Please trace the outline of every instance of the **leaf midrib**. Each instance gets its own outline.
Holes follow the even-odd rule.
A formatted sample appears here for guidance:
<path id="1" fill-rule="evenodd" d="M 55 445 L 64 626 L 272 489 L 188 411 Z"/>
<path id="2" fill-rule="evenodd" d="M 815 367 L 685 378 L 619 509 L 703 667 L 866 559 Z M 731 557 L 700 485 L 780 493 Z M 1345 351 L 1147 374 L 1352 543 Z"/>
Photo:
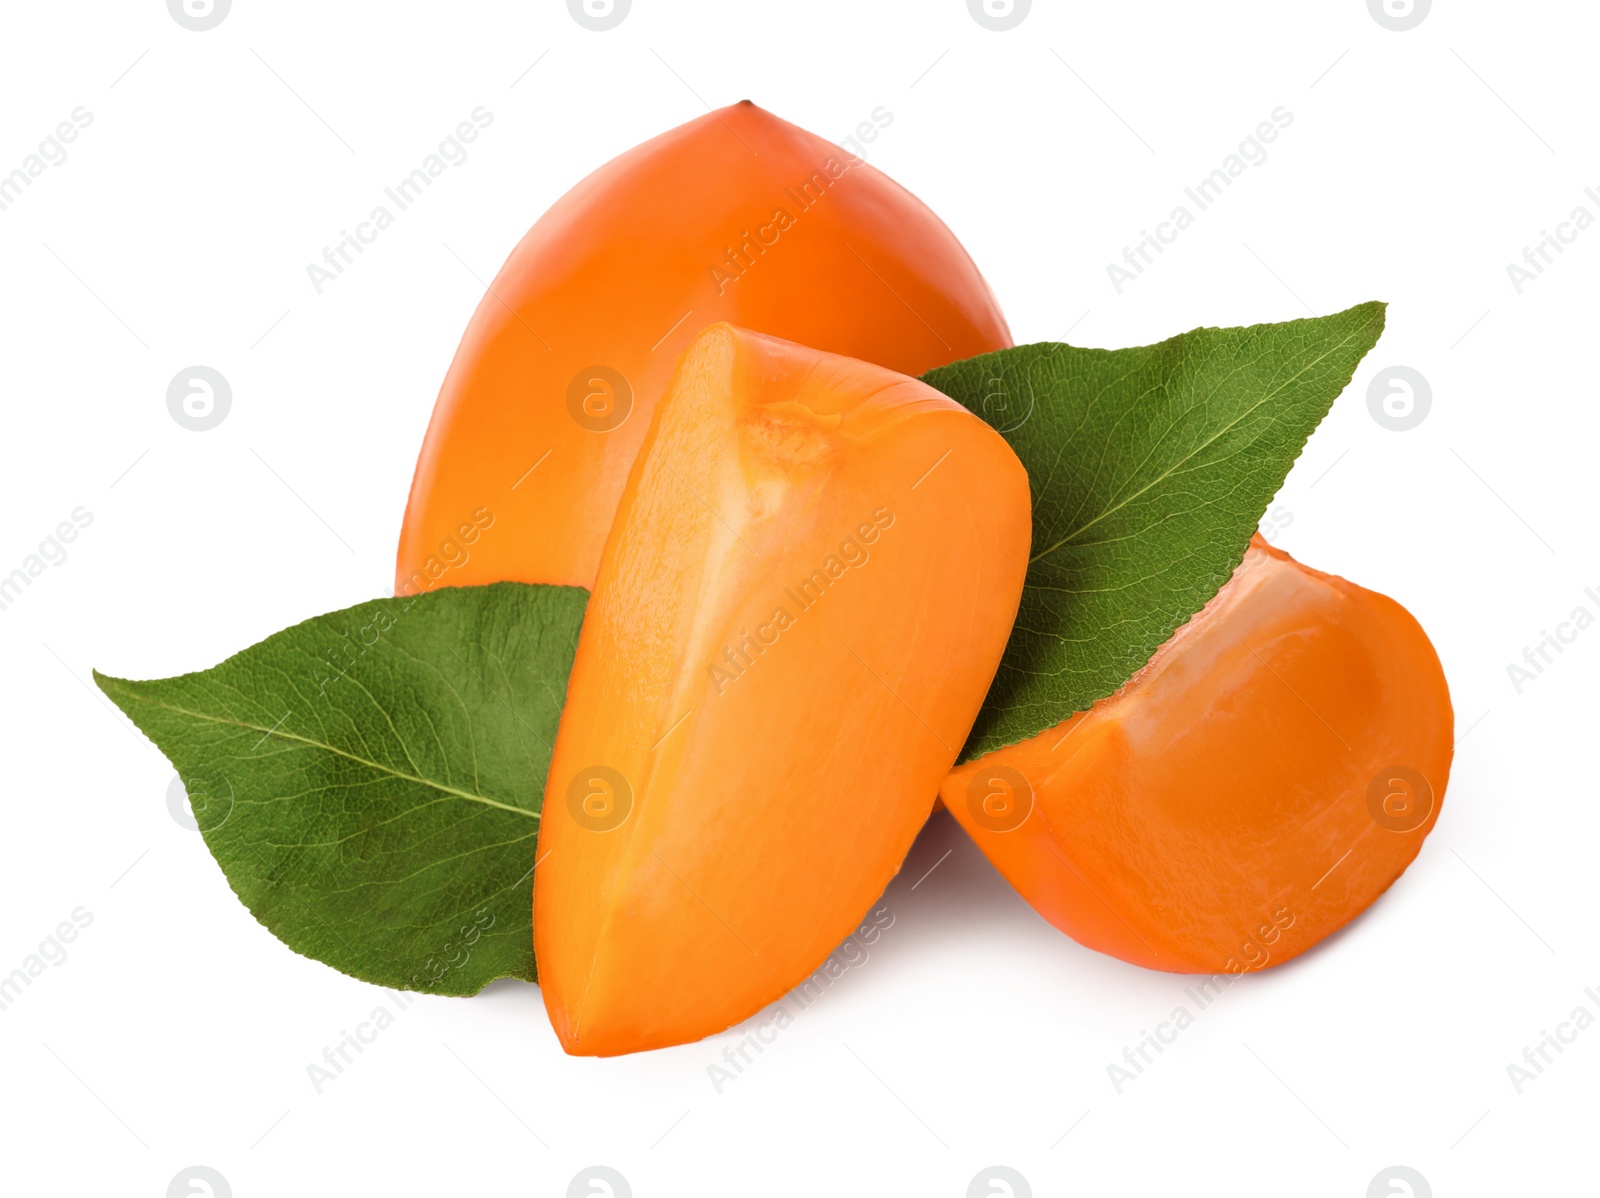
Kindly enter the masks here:
<path id="1" fill-rule="evenodd" d="M 1278 396 L 1289 386 L 1329 356 L 1348 345 L 1360 330 L 1353 330 L 1345 338 L 1314 359 L 1294 375 L 1267 393 L 1257 402 L 1192 450 L 1177 462 L 1172 464 L 1143 486 L 1067 534 L 1029 559 L 1030 566 L 1064 546 L 1097 523 L 1125 507 L 1175 474 L 1190 461 L 1255 413 L 1262 406 Z"/>
<path id="2" fill-rule="evenodd" d="M 267 728 L 244 721 L 221 717 L 153 699 L 119 686 L 121 693 L 140 703 L 204 721 L 259 732 L 266 736 L 293 741 L 322 750 L 367 767 L 377 772 L 433 789 L 445 794 L 525 816 L 537 821 L 541 814 L 429 779 L 403 772 L 323 742 L 295 734 Z"/>

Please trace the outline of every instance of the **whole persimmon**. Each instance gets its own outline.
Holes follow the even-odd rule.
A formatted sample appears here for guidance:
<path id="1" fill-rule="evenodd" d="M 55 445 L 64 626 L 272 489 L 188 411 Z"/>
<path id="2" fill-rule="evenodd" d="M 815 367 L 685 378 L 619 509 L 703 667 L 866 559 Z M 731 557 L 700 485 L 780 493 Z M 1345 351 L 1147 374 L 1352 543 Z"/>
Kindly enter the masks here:
<path id="1" fill-rule="evenodd" d="M 1230 581 L 1117 692 L 1054 728 L 960 766 L 941 784 L 942 801 L 1004 876 L 1046 919 L 1084 945 L 1137 964 L 1166 971 L 1239 974 L 1292 959 L 1340 928 L 1370 906 L 1411 863 L 1438 817 L 1453 754 L 1453 715 L 1446 681 L 1432 645 L 1413 617 L 1393 599 L 1301 565 L 1257 536 Z"/>
<path id="2" fill-rule="evenodd" d="M 444 382 L 418 461 L 399 543 L 395 586 L 400 593 L 505 580 L 591 586 L 625 480 L 673 364 L 700 330 L 721 320 L 914 376 L 936 366 L 1011 345 L 1008 327 L 985 281 L 955 236 L 925 205 L 862 159 L 745 101 L 684 124 L 616 158 L 579 183 L 536 222 L 492 282 L 465 333 Z M 893 122 L 884 112 L 874 131 Z"/>

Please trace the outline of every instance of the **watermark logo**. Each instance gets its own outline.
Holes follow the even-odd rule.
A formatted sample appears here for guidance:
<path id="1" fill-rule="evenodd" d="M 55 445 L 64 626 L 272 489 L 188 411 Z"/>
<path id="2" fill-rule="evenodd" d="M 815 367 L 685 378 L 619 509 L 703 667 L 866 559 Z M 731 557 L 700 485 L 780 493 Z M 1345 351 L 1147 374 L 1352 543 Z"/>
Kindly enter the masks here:
<path id="1" fill-rule="evenodd" d="M 1431 386 L 1420 372 L 1408 366 L 1395 365 L 1379 371 L 1370 382 L 1367 393 L 1367 405 L 1373 420 L 1388 431 L 1403 432 L 1416 428 L 1425 420 L 1431 408 L 1432 397 Z"/>
<path id="2" fill-rule="evenodd" d="M 0 610 L 6 610 L 50 568 L 62 565 L 68 558 L 67 546 L 75 541 L 82 531 L 92 524 L 95 515 L 80 505 L 70 513 L 70 519 L 59 523 L 54 531 L 38 544 L 36 551 L 25 556 L 20 565 L 6 574 L 0 566 Z"/>
<path id="3" fill-rule="evenodd" d="M 81 105 L 72 110 L 69 120 L 64 120 L 38 144 L 35 151 L 26 155 L 19 166 L 8 174 L 0 172 L 0 211 L 7 209 L 41 176 L 49 169 L 64 164 L 69 156 L 67 145 L 76 141 L 80 134 L 93 123 L 94 114 Z"/>
<path id="4" fill-rule="evenodd" d="M 631 0 L 566 0 L 569 13 L 578 24 L 591 31 L 607 31 L 621 24 L 631 11 Z"/>
<path id="5" fill-rule="evenodd" d="M 858 970 L 870 960 L 870 949 L 895 922 L 896 916 L 882 904 L 807 978 L 773 1006 L 735 1041 L 724 1042 L 720 1059 L 707 1064 L 707 1076 L 718 1096 L 734 1081 L 739 1079 L 800 1015 L 822 999 L 832 986 L 852 970 Z"/>
<path id="6" fill-rule="evenodd" d="M 1031 9 L 1031 0 L 966 0 L 969 13 L 978 24 L 991 31 L 1005 31 L 1015 28 L 1025 20 Z"/>
<path id="7" fill-rule="evenodd" d="M 1516 694 L 1520 695 L 1528 684 L 1538 679 L 1579 635 L 1596 622 L 1596 617 L 1587 605 L 1581 603 L 1571 611 L 1568 619 L 1558 622 L 1553 633 L 1542 627 L 1539 638 L 1533 646 L 1524 645 L 1521 664 L 1513 662 L 1507 664 L 1506 671 Z M 1589 587 L 1583 592 L 1586 598 L 1600 608 L 1600 589 Z"/>
<path id="8" fill-rule="evenodd" d="M 1367 799 L 1369 811 L 1374 822 L 1387 830 L 1400 833 L 1413 831 L 1427 821 L 1434 809 L 1434 796 L 1430 783 L 1419 771 L 1407 766 L 1393 766 L 1379 772 L 1369 784 Z"/>
<path id="9" fill-rule="evenodd" d="M 415 598 L 418 594 L 430 592 L 449 571 L 466 565 L 471 557 L 471 550 L 483 533 L 495 525 L 496 515 L 488 506 L 480 506 L 471 513 L 469 520 L 463 520 L 457 527 L 454 534 L 440 543 L 438 550 L 424 560 L 420 569 L 414 571 L 404 583 L 397 583 L 397 594 Z"/>
<path id="10" fill-rule="evenodd" d="M 1506 272 L 1516 294 L 1521 295 L 1529 283 L 1536 281 L 1565 251 L 1565 247 L 1575 244 L 1580 234 L 1595 224 L 1595 216 L 1587 205 L 1579 204 L 1571 210 L 1568 219 L 1556 223 L 1554 234 L 1548 229 L 1541 229 L 1541 238 L 1532 245 L 1524 245 L 1521 263 L 1511 262 L 1506 265 Z M 1600 190 L 1587 186 L 1584 193 L 1588 200 L 1600 205 Z"/>
<path id="11" fill-rule="evenodd" d="M 1185 1002 L 1173 1008 L 1168 1018 L 1156 1024 L 1153 1031 L 1141 1027 L 1137 1041 L 1123 1048 L 1120 1060 L 1108 1063 L 1105 1073 L 1119 1097 L 1128 1085 L 1138 1080 L 1180 1036 L 1183 1032 L 1195 1024 L 1197 1017 L 1212 1005 L 1246 974 L 1263 969 L 1271 962 L 1273 949 L 1297 923 L 1297 915 L 1287 907 L 1280 907 L 1263 917 L 1224 964 L 1224 970 L 1184 988 Z"/>
<path id="12" fill-rule="evenodd" d="M 190 831 L 197 831 L 199 826 L 190 807 L 187 791 L 180 775 L 175 773 L 167 787 L 166 804 L 171 818 L 181 827 Z"/>
<path id="13" fill-rule="evenodd" d="M 1008 766 L 996 766 L 973 775 L 968 787 L 967 804 L 969 815 L 978 825 L 991 832 L 1002 833 L 1015 830 L 1027 819 L 1033 808 L 1034 792 L 1030 782 L 1020 771 Z"/>
<path id="14" fill-rule="evenodd" d="M 630 415 L 633 407 L 633 391 L 627 378 L 619 371 L 609 366 L 597 365 L 580 370 L 569 383 L 567 401 L 569 413 L 574 421 L 589 431 L 604 433 L 620 427 Z"/>
<path id="15" fill-rule="evenodd" d="M 231 782 L 226 798 L 215 798 L 202 783 L 193 795 L 188 791 L 181 777 L 175 773 L 167 788 L 166 805 L 172 819 L 181 827 L 190 831 L 216 831 L 231 817 L 234 802 Z"/>
<path id="16" fill-rule="evenodd" d="M 343 1074 L 369 1046 L 375 1043 L 379 1035 L 395 1024 L 396 1016 L 387 1006 L 380 1004 L 371 1011 L 369 1018 L 358 1023 L 353 1031 L 341 1028 L 340 1037 L 332 1046 L 325 1045 L 321 1058 L 322 1064 L 311 1062 L 306 1067 L 306 1073 L 316 1095 L 320 1096 L 328 1085 L 341 1078 Z M 397 1011 L 402 1012 L 416 1001 L 415 996 L 399 992 L 387 992 Z"/>
<path id="17" fill-rule="evenodd" d="M 618 1170 L 608 1166 L 595 1165 L 584 1169 L 573 1177 L 567 1188 L 567 1198 L 631 1198 L 632 1192 L 630 1184 Z"/>
<path id="18" fill-rule="evenodd" d="M 870 144 L 894 121 L 894 114 L 881 104 L 873 109 L 868 120 L 859 122 L 851 134 L 839 143 L 843 156 L 831 154 L 803 180 L 784 189 L 785 204 L 775 207 L 766 223 L 756 223 L 754 233 L 748 226 L 742 229 L 737 239 L 725 245 L 723 257 L 707 266 L 708 278 L 719 296 L 727 294 L 730 287 L 744 277 L 762 257 L 779 244 L 782 234 L 795 226 L 799 217 L 818 205 L 850 170 L 866 163 L 865 143 Z"/>
<path id="19" fill-rule="evenodd" d="M 232 0 L 167 0 L 167 6 L 173 19 L 184 28 L 196 32 L 205 32 L 217 27 L 226 19 L 231 9 Z"/>
<path id="20" fill-rule="evenodd" d="M 1264 514 L 1258 526 L 1260 535 L 1271 540 L 1291 525 L 1294 519 L 1294 513 L 1284 505 L 1276 505 Z"/>
<path id="21" fill-rule="evenodd" d="M 231 386 L 220 372 L 209 366 L 195 365 L 180 371 L 173 377 L 167 389 L 167 407 L 174 421 L 189 431 L 203 432 L 215 428 L 225 420 L 231 408 L 232 398 Z"/>
<path id="22" fill-rule="evenodd" d="M 1558 1023 L 1553 1032 L 1542 1028 L 1538 1039 L 1533 1046 L 1524 1046 L 1521 1065 L 1513 1061 L 1506 1066 L 1508 1078 L 1518 1096 L 1524 1093 L 1526 1086 L 1539 1079 L 1548 1067 L 1571 1046 L 1575 1044 L 1579 1036 L 1596 1023 L 1596 1016 L 1587 1003 L 1581 1003 L 1574 1007 L 1567 1019 Z M 1584 992 L 1584 998 L 1600 1009 L 1600 990 L 1590 986 Z"/>
<path id="23" fill-rule="evenodd" d="M 1031 380 L 1024 380 L 1023 385 L 1026 395 L 1014 395 L 1006 381 L 999 378 L 992 378 L 981 401 L 981 415 L 997 431 L 1003 434 L 1013 431 L 1027 422 L 1035 408 L 1035 396 Z"/>
<path id="24" fill-rule="evenodd" d="M 193 1165 L 182 1170 L 173 1177 L 167 1188 L 167 1198 L 231 1198 L 232 1192 L 230 1184 L 218 1170 L 204 1165 Z M 172 5 L 177 7 L 177 0 Z"/>
<path id="25" fill-rule="evenodd" d="M 634 806 L 631 785 L 617 769 L 598 765 L 578 772 L 569 785 L 567 795 L 567 809 L 575 822 L 589 831 L 610 832 L 625 822 Z"/>
<path id="26" fill-rule="evenodd" d="M 1403 1165 L 1393 1165 L 1382 1170 L 1371 1180 L 1367 1192 L 1368 1198 L 1432 1198 L 1432 1189 L 1425 1177 L 1416 1169 Z"/>
<path id="27" fill-rule="evenodd" d="M 411 172 L 383 190 L 383 201 L 373 206 L 365 219 L 354 222 L 354 229 L 342 228 L 337 240 L 323 249 L 320 261 L 307 262 L 305 271 L 315 293 L 320 296 L 331 283 L 341 278 L 402 214 L 413 206 L 430 190 L 436 180 L 469 161 L 469 148 L 495 120 L 495 114 L 480 104 L 436 145 Z"/>
<path id="28" fill-rule="evenodd" d="M 434 987 L 450 972 L 465 965 L 470 959 L 472 948 L 495 923 L 497 916 L 485 906 L 476 911 L 472 924 L 461 924 L 455 938 L 445 942 L 439 954 L 428 958 L 422 971 L 411 976 L 411 987 L 419 990 Z"/>
<path id="29" fill-rule="evenodd" d="M 83 930 L 93 923 L 94 915 L 85 907 L 79 906 L 36 946 L 36 950 L 24 957 L 20 965 L 7 974 L 0 966 L 0 1011 L 8 1009 L 39 978 L 45 974 L 48 968 L 63 965 L 70 955 L 67 945 L 73 944 Z"/>
<path id="30" fill-rule="evenodd" d="M 1219 201 L 1237 180 L 1268 160 L 1270 146 L 1293 122 L 1296 116 L 1283 105 L 1278 105 L 1238 144 L 1236 150 L 1225 155 L 1211 172 L 1183 190 L 1184 201 L 1174 206 L 1166 219 L 1154 223 L 1154 231 L 1142 227 L 1138 240 L 1122 249 L 1121 261 L 1108 262 L 1106 272 L 1116 294 L 1122 294 L 1126 286 L 1137 280 L 1197 219 L 1199 215 Z"/>
<path id="31" fill-rule="evenodd" d="M 775 606 L 768 621 L 758 624 L 753 632 L 747 627 L 741 628 L 739 637 L 724 646 L 720 655 L 712 658 L 709 667 L 709 679 L 720 697 L 732 682 L 742 678 L 760 657 L 777 644 L 781 636 L 795 625 L 799 617 L 819 603 L 829 590 L 849 574 L 866 566 L 871 560 L 871 547 L 895 521 L 895 515 L 888 507 L 879 507 L 855 529 L 855 535 L 844 538 L 839 544 L 837 553 L 829 554 L 810 575 L 785 588 L 783 594 L 786 604 Z"/>
<path id="32" fill-rule="evenodd" d="M 1366 0 L 1370 14 L 1378 24 L 1391 31 L 1401 32 L 1408 31 L 1421 24 L 1430 12 L 1432 0 Z"/>
<path id="33" fill-rule="evenodd" d="M 1009 1166 L 995 1165 L 984 1169 L 974 1176 L 967 1189 L 967 1198 L 1032 1198 L 1032 1189 L 1025 1177 L 1017 1170 Z"/>

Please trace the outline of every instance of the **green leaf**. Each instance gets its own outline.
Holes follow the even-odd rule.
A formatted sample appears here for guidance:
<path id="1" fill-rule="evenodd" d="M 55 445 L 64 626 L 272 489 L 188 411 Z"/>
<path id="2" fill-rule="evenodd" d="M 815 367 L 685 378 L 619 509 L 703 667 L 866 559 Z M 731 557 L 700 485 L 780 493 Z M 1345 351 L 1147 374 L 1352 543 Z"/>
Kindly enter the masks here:
<path id="1" fill-rule="evenodd" d="M 464 996 L 503 976 L 534 979 L 530 895 L 544 782 L 588 594 L 579 588 L 502 583 L 367 602 L 297 624 L 205 671 L 142 683 L 95 674 L 98 685 L 166 754 L 181 775 L 206 843 L 238 896 L 260 922 L 292 948 L 357 978 L 393 987 Z"/>
<path id="2" fill-rule="evenodd" d="M 1033 550 L 1018 618 L 997 676 L 961 758 L 966 760 L 1034 736 L 1118 690 L 1230 578 L 1263 514 L 1309 437 L 1383 330 L 1385 305 L 1369 302 L 1328 317 L 1231 329 L 1201 328 L 1153 346 L 1110 351 L 1043 343 L 994 352 L 931 371 L 922 379 L 978 414 L 1005 436 L 1029 472 L 1033 504 Z"/>

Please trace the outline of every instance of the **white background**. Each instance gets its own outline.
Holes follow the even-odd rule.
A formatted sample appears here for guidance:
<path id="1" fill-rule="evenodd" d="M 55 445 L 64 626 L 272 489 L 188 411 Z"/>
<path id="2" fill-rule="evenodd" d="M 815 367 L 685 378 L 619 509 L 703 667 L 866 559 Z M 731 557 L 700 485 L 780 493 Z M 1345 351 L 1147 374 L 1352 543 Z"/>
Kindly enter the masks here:
<path id="1" fill-rule="evenodd" d="M 1018 1169 L 1035 1193 L 1362 1195 L 1388 1165 L 1418 1169 L 1437 1196 L 1594 1193 L 1600 1030 L 1589 1030 L 1519 1096 L 1505 1068 L 1600 986 L 1595 930 L 1597 629 L 1517 694 L 1505 667 L 1600 585 L 1595 519 L 1597 226 L 1518 295 L 1505 267 L 1600 185 L 1594 118 L 1594 5 L 1444 0 L 1411 32 L 1384 29 L 1361 1 L 1095 4 L 1041 1 L 1015 30 L 983 29 L 960 0 L 770 3 L 640 1 L 614 31 L 587 31 L 555 0 L 441 5 L 240 0 L 217 29 L 190 33 L 157 0 L 7 4 L 0 34 L 0 174 L 11 171 L 80 104 L 94 122 L 0 217 L 0 321 L 6 425 L 0 444 L 0 573 L 10 572 L 76 506 L 94 514 L 69 554 L 0 615 L 0 715 L 10 767 L 0 848 L 0 974 L 11 971 L 78 906 L 94 921 L 0 1019 L 0 1191 L 160 1197 L 186 1165 L 218 1169 L 235 1195 L 560 1194 L 586 1165 L 618 1168 L 636 1195 L 961 1195 L 988 1165 Z M 1314 953 L 1237 986 L 1119 1096 L 1105 1068 L 1180 1001 L 1186 980 L 1096 956 L 1055 932 L 1017 898 L 943 815 L 925 832 L 886 900 L 896 919 L 871 955 L 719 1094 L 706 1073 L 736 1035 L 617 1061 L 564 1058 L 532 986 L 502 981 L 474 1000 L 420 997 L 337 1082 L 315 1094 L 305 1067 L 387 996 L 285 949 L 235 901 L 200 839 L 167 814 L 170 765 L 87 685 L 91 667 L 143 678 L 202 668 L 292 622 L 387 592 L 404 495 L 437 387 L 485 281 L 531 222 L 570 185 L 615 154 L 671 126 L 745 97 L 835 140 L 881 105 L 894 116 L 869 156 L 943 215 L 992 282 L 1019 341 L 1061 338 L 1106 348 L 1150 342 L 1192 327 L 1280 320 L 1385 298 L 1390 326 L 1288 479 L 1271 535 L 1298 557 L 1401 599 L 1430 631 L 1450 678 L 1461 742 L 1439 825 L 1412 869 L 1372 911 Z M 496 120 L 457 165 L 320 296 L 304 269 L 479 104 Z M 1255 166 L 1120 295 L 1105 269 L 1280 104 L 1295 119 Z M 168 417 L 167 382 L 196 362 L 221 370 L 234 389 L 227 421 L 197 434 Z M 1393 433 L 1368 415 L 1366 384 L 1395 363 L 1429 379 L 1434 406 L 1419 428 Z"/>

